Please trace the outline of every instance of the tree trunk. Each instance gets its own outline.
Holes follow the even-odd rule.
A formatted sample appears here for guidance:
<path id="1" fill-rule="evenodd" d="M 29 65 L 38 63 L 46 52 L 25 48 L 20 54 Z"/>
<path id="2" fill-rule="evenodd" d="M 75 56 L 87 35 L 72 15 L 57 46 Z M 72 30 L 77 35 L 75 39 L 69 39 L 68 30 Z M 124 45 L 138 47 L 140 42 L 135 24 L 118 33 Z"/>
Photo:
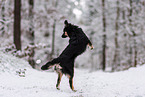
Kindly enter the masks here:
<path id="1" fill-rule="evenodd" d="M 54 20 L 53 26 L 52 39 L 52 46 L 51 57 L 51 59 L 54 54 L 55 46 L 55 30 L 56 24 L 56 20 Z"/>
<path id="2" fill-rule="evenodd" d="M 103 41 L 102 54 L 102 67 L 103 71 L 105 71 L 106 65 L 106 23 L 105 10 L 105 0 L 102 0 L 102 15 L 103 19 L 102 17 L 103 27 Z"/>
<path id="3" fill-rule="evenodd" d="M 115 35 L 115 40 L 114 38 L 115 44 L 115 52 L 113 62 L 112 71 L 113 71 L 118 67 L 116 66 L 120 64 L 119 59 L 119 50 L 118 37 L 119 24 L 118 21 L 119 23 L 120 9 L 119 4 L 119 0 L 117 0 L 116 5 L 117 3 L 117 9 L 116 13 L 117 15 L 116 16 L 115 29 L 116 30 Z"/>
<path id="4" fill-rule="evenodd" d="M 14 7 L 14 43 L 16 47 L 17 50 L 21 50 L 21 0 L 15 0 Z"/>
<path id="5" fill-rule="evenodd" d="M 33 17 L 34 12 L 33 11 L 34 1 L 33 0 L 29 0 L 29 28 L 30 40 L 30 44 L 33 45 L 34 45 L 34 25 L 33 27 L 34 23 L 33 25 L 33 19 L 34 15 Z"/>
<path id="6" fill-rule="evenodd" d="M 54 19 L 53 27 L 52 36 L 52 45 L 51 56 L 50 56 L 52 60 L 54 54 L 55 46 L 55 33 L 56 23 L 56 19 Z M 53 6 L 56 7 L 57 7 L 58 3 L 58 0 L 57 0 L 53 2 Z"/>
<path id="7" fill-rule="evenodd" d="M 129 25 L 133 36 L 133 40 L 134 46 L 133 45 L 134 50 L 134 54 L 133 59 L 134 57 L 134 61 L 133 64 L 135 68 L 137 64 L 137 49 L 136 36 L 137 36 L 134 30 L 133 29 L 132 21 L 133 7 L 133 1 L 131 0 L 129 0 L 130 5 L 129 14 Z"/>
<path id="8" fill-rule="evenodd" d="M 0 29 L 2 37 L 5 33 L 5 0 L 2 0 L 1 4 L 2 8 L 1 10 L 2 20 L 1 22 L 2 26 Z"/>
<path id="9" fill-rule="evenodd" d="M 137 43 L 135 37 L 136 39 L 136 35 L 134 35 L 134 67 L 138 66 L 137 65 Z"/>
<path id="10" fill-rule="evenodd" d="M 30 38 L 29 36 L 30 41 L 30 45 L 34 45 L 35 44 L 34 41 L 35 37 L 34 32 L 34 28 L 33 24 L 34 26 L 33 21 L 33 16 L 34 12 L 33 14 L 34 1 L 33 0 L 29 0 L 29 32 Z M 35 62 L 34 58 L 35 52 L 34 48 L 31 48 L 30 54 L 28 60 L 29 64 L 34 68 L 35 68 Z"/>

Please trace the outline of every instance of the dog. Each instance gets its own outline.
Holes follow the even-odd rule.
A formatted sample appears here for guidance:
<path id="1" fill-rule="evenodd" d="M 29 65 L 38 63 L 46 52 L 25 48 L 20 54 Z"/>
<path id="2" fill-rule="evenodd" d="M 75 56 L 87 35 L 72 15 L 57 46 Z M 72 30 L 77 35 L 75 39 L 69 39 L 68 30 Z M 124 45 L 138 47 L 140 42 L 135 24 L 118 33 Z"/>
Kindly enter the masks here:
<path id="1" fill-rule="evenodd" d="M 70 23 L 69 24 L 67 20 L 64 21 L 65 26 L 63 30 L 62 38 L 70 37 L 69 38 L 69 43 L 68 45 L 64 50 L 59 56 L 60 57 L 55 58 L 52 60 L 48 62 L 40 68 L 43 70 L 47 70 L 54 66 L 55 66 L 55 69 L 58 74 L 58 78 L 56 86 L 57 89 L 60 90 L 59 85 L 60 87 L 60 82 L 63 75 L 63 74 L 67 75 L 67 76 L 69 79 L 70 89 L 71 87 L 72 91 L 77 91 L 74 88 L 73 84 L 74 68 L 74 64 L 76 57 L 82 54 L 86 49 L 87 45 L 92 49 L 93 49 L 93 46 L 91 42 L 83 31 L 82 29 L 77 26 Z"/>

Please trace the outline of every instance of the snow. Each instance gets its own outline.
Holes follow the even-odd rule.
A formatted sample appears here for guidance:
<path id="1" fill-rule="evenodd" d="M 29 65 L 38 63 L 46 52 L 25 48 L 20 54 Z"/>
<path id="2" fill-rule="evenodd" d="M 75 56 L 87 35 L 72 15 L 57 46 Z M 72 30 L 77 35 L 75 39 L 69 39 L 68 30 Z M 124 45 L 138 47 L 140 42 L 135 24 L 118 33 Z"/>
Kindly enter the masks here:
<path id="1" fill-rule="evenodd" d="M 15 57 L 11 55 L 5 54 L 1 52 L 0 53 L 0 97 L 145 97 L 145 76 L 144 78 L 145 70 L 145 65 L 141 66 L 139 66 L 136 68 L 132 68 L 126 71 L 122 71 L 113 73 L 99 71 L 93 72 L 89 72 L 89 70 L 81 69 L 75 69 L 74 84 L 74 86 L 77 91 L 78 92 L 73 92 L 69 87 L 68 78 L 65 76 L 62 77 L 61 85 L 60 86 L 60 90 L 57 90 L 55 87 L 57 79 L 57 74 L 53 72 L 45 71 L 41 71 L 32 69 L 26 61 Z M 25 73 L 26 71 L 25 77 L 21 77 L 17 74 L 16 73 L 20 68 L 21 70 L 26 69 Z"/>

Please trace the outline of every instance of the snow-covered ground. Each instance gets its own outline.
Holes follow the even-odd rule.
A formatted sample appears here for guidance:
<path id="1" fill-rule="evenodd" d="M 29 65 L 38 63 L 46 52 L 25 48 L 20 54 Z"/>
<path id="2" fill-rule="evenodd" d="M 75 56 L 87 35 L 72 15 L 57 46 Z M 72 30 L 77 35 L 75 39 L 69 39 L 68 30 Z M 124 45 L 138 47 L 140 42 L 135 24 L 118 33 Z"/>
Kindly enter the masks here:
<path id="1" fill-rule="evenodd" d="M 136 68 L 132 68 L 127 71 L 118 72 L 112 73 L 106 73 L 99 71 L 90 73 L 88 70 L 85 70 L 75 69 L 74 86 L 77 91 L 78 92 L 72 92 L 70 88 L 69 89 L 69 85 L 67 77 L 63 76 L 60 86 L 61 90 L 57 90 L 55 87 L 57 79 L 57 74 L 53 72 L 40 71 L 32 69 L 28 64 L 26 61 L 22 60 L 10 55 L 4 54 L 0 51 L 0 97 L 145 97 L 145 65 Z M 19 69 L 26 69 L 26 73 L 25 77 L 20 77 L 17 73 L 16 75 L 16 71 L 19 71 Z"/>

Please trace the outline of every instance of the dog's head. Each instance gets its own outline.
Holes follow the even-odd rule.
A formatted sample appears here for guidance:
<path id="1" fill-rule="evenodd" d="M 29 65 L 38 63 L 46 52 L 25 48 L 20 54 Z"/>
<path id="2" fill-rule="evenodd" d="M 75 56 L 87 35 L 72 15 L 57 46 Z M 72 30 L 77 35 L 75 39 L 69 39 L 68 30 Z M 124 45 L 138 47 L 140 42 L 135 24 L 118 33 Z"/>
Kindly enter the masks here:
<path id="1" fill-rule="evenodd" d="M 62 38 L 64 38 L 69 37 L 69 38 L 75 35 L 75 28 L 77 28 L 77 26 L 75 26 L 70 23 L 69 24 L 67 20 L 64 21 L 65 26 L 63 30 Z"/>

